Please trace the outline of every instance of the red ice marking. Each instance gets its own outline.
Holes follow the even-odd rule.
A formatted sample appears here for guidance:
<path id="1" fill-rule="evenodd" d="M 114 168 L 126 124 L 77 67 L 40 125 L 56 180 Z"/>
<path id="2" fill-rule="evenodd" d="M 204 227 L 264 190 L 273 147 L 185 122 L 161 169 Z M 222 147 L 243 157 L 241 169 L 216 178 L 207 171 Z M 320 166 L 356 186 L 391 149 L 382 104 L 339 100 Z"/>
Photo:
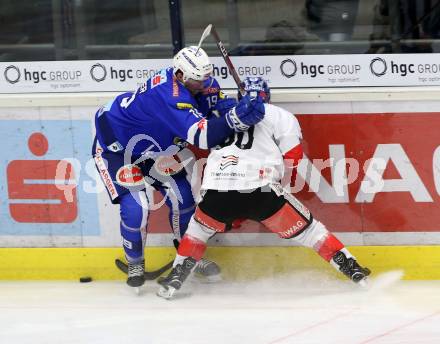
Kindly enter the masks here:
<path id="1" fill-rule="evenodd" d="M 48 150 L 48 141 L 45 135 L 39 132 L 32 133 L 28 140 L 28 145 L 29 149 L 34 155 L 38 156 L 42 156 L 46 154 Z"/>
<path id="2" fill-rule="evenodd" d="M 369 343 L 373 342 L 375 340 L 386 336 L 392 333 L 402 329 L 406 327 L 408 327 L 414 324 L 422 321 L 429 318 L 434 317 L 439 314 L 440 314 L 440 311 L 437 311 L 433 313 L 428 315 L 421 318 L 416 319 L 410 322 L 403 324 L 383 333 L 367 339 L 367 340 L 360 342 L 360 344 Z"/>
<path id="3" fill-rule="evenodd" d="M 269 344 L 279 343 L 287 339 L 297 335 L 301 334 L 310 330 L 329 323 L 333 322 L 338 319 L 341 318 L 348 316 L 355 311 L 359 309 L 357 308 L 356 308 L 338 315 L 326 320 L 322 321 L 310 326 L 304 328 L 285 336 L 274 340 L 268 343 Z"/>

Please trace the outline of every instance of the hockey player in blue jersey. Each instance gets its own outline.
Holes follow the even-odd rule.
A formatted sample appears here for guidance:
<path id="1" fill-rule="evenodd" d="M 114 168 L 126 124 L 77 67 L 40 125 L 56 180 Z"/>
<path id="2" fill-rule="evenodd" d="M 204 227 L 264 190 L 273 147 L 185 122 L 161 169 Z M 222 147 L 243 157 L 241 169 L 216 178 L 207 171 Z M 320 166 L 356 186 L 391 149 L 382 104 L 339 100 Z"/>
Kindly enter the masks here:
<path id="1" fill-rule="evenodd" d="M 203 49 L 195 47 L 186 47 L 175 55 L 172 67 L 159 71 L 134 92 L 121 94 L 97 111 L 95 119 L 96 133 L 92 153 L 98 170 L 113 203 L 120 204 L 120 229 L 123 240 L 123 246 L 128 264 L 128 275 L 127 284 L 135 288 L 144 284 L 144 248 L 150 200 L 145 190 L 152 187 L 161 192 L 166 198 L 166 203 L 170 210 L 170 223 L 177 241 L 182 237 L 195 208 L 195 203 L 186 171 L 184 167 L 185 163 L 179 160 L 179 153 L 186 142 L 203 149 L 209 148 L 221 143 L 235 131 L 244 131 L 264 118 L 264 106 L 261 98 L 243 97 L 238 104 L 234 99 L 223 97 L 217 83 L 211 76 L 213 68 L 208 56 Z M 219 268 L 213 262 L 201 261 L 200 272 L 210 264 L 217 273 Z M 217 116 L 208 117 L 206 112 L 215 112 Z"/>

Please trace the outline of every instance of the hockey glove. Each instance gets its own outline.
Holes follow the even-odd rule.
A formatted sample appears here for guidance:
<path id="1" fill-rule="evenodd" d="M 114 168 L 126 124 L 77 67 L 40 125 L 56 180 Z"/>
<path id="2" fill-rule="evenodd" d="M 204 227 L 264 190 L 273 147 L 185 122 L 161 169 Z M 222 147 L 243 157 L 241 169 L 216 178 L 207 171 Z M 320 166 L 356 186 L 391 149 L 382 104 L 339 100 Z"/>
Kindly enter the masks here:
<path id="1" fill-rule="evenodd" d="M 237 103 L 236 99 L 232 98 L 225 98 L 217 101 L 216 105 L 214 106 L 212 110 L 213 114 L 217 117 L 222 117 L 226 115 L 231 109 L 237 105 Z"/>
<path id="2" fill-rule="evenodd" d="M 237 132 L 249 130 L 249 127 L 254 125 L 261 121 L 264 117 L 265 111 L 264 104 L 262 99 L 259 95 L 255 98 L 251 98 L 249 95 L 245 95 L 235 107 L 226 114 L 226 119 L 228 126 Z"/>

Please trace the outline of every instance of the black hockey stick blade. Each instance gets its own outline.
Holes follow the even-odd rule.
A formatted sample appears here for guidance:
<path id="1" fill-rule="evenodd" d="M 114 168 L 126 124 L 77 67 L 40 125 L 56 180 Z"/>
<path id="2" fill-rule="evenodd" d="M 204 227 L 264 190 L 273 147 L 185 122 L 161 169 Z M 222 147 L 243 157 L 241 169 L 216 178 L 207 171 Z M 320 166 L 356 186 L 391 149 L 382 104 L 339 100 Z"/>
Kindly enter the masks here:
<path id="1" fill-rule="evenodd" d="M 146 280 L 154 280 L 161 276 L 164 272 L 168 270 L 173 266 L 173 261 L 175 260 L 172 260 L 165 265 L 158 269 L 153 271 L 146 271 L 144 272 L 144 276 Z M 117 268 L 126 274 L 128 274 L 128 267 L 126 263 L 119 259 L 115 259 L 115 264 Z"/>

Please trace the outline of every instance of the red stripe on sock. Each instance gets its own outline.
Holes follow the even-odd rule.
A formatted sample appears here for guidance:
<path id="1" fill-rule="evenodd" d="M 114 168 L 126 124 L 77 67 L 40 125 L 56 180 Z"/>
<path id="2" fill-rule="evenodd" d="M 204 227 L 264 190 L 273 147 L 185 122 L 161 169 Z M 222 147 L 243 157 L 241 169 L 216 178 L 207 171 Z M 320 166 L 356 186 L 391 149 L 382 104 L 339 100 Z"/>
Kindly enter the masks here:
<path id="1" fill-rule="evenodd" d="M 321 244 L 319 247 L 315 247 L 315 249 L 319 255 L 327 261 L 330 261 L 334 254 L 343 248 L 344 248 L 344 246 L 333 234 L 329 233 L 328 234 L 325 239 Z"/>
<path id="2" fill-rule="evenodd" d="M 198 261 L 202 258 L 205 252 L 206 248 L 206 243 L 199 239 L 186 234 L 185 234 L 179 245 L 178 251 L 177 251 L 179 255 L 188 257 L 192 257 Z"/>

